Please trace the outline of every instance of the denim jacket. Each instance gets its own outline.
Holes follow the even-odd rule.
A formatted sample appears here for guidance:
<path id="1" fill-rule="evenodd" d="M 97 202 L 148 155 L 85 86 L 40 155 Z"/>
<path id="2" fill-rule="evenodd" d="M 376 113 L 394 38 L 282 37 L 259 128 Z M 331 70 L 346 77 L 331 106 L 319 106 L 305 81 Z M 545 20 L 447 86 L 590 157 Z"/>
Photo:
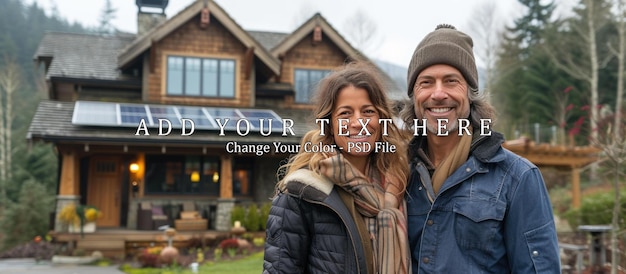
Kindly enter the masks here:
<path id="1" fill-rule="evenodd" d="M 551 204 L 542 176 L 538 168 L 527 160 L 501 147 L 503 136 L 494 132 L 491 137 L 478 137 L 473 140 L 468 160 L 455 171 L 445 180 L 433 202 L 428 199 L 427 191 L 432 191 L 429 171 L 424 162 L 417 157 L 411 164 L 411 175 L 407 189 L 408 231 L 414 273 L 560 273 L 560 261 L 558 243 Z M 412 151 L 422 146 L 426 138 L 418 137 L 413 143 Z"/>

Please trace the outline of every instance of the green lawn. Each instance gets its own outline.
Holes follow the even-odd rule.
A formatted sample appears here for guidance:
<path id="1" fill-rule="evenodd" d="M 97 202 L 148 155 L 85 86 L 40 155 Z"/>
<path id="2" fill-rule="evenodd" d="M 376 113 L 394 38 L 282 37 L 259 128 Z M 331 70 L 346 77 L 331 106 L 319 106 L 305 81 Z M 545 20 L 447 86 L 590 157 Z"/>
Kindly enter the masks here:
<path id="1" fill-rule="evenodd" d="M 258 252 L 246 258 L 234 261 L 226 261 L 214 263 L 212 262 L 204 265 L 200 267 L 200 273 L 207 273 L 216 274 L 229 273 L 246 274 L 251 273 L 257 274 L 262 272 L 263 268 L 263 252 Z"/>
<path id="2" fill-rule="evenodd" d="M 204 264 L 199 267 L 199 273 L 204 274 L 222 274 L 229 273 L 245 274 L 252 273 L 257 274 L 262 272 L 263 266 L 263 252 L 257 252 L 245 258 L 237 260 L 226 260 L 215 262 L 209 262 Z M 172 267 L 170 268 L 159 269 L 149 268 L 124 268 L 121 270 L 128 274 L 194 274 L 189 268 Z"/>

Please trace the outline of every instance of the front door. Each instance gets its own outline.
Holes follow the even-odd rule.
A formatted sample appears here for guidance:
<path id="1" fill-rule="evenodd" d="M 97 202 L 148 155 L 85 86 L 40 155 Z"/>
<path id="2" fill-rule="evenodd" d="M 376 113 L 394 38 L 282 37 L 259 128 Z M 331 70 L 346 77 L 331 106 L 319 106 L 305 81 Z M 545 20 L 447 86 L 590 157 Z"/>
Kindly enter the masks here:
<path id="1" fill-rule="evenodd" d="M 97 222 L 97 226 L 108 227 L 120 227 L 121 198 L 122 188 L 121 190 L 122 175 L 121 166 L 122 162 L 120 157 L 110 156 L 96 156 L 91 158 L 89 170 L 89 177 L 87 185 L 87 204 L 92 205 L 101 210 L 102 214 L 101 218 Z"/>

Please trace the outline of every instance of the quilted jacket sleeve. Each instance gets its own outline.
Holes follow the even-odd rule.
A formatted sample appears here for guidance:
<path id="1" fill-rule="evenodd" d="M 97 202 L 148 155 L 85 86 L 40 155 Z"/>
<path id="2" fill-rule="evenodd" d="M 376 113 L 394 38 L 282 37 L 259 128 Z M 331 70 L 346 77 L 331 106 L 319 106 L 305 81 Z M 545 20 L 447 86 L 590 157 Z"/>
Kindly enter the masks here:
<path id="1" fill-rule="evenodd" d="M 273 201 L 269 216 L 267 221 L 263 273 L 304 273 L 307 262 L 310 241 L 310 237 L 307 223 L 302 211 L 302 205 L 303 201 L 287 194 L 279 194 Z"/>

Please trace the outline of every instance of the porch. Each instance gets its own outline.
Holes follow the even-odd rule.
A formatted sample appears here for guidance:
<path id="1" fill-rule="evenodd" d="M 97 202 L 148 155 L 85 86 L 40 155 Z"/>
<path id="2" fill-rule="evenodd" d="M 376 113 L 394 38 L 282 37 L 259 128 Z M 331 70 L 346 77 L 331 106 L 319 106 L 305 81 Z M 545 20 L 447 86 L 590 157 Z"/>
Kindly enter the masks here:
<path id="1" fill-rule="evenodd" d="M 54 242 L 64 244 L 69 248 L 84 250 L 86 254 L 90 254 L 94 251 L 100 251 L 105 257 L 119 259 L 133 258 L 141 252 L 143 248 L 154 246 L 165 246 L 169 243 L 164 231 L 141 231 L 129 229 L 98 228 L 95 232 L 83 233 L 55 232 L 49 232 Z M 172 238 L 172 245 L 180 249 L 203 243 L 208 246 L 215 246 L 219 240 L 230 236 L 230 233 L 226 231 L 203 230 L 201 231 L 176 231 L 176 233 Z"/>

